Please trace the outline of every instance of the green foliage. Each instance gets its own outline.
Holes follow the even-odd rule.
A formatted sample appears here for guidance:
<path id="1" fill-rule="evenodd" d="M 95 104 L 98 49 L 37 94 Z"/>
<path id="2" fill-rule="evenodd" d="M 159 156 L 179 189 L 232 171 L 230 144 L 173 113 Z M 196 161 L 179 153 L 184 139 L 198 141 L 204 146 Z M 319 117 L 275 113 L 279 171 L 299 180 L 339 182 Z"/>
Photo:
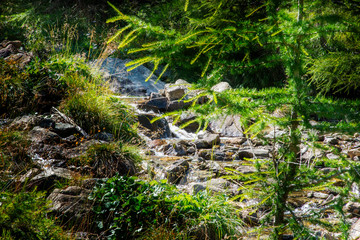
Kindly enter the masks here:
<path id="1" fill-rule="evenodd" d="M 63 232 L 60 227 L 56 226 L 53 220 L 48 219 L 46 215 L 48 211 L 48 207 L 47 202 L 43 193 L 35 192 L 21 192 L 19 193 L 1 192 L 0 195 L 1 202 L 0 207 L 0 226 L 2 236 L 6 239 L 69 239 Z"/>
<path id="2" fill-rule="evenodd" d="M 134 163 L 139 163 L 142 159 L 135 148 L 128 145 L 124 145 L 122 142 L 118 141 L 119 142 L 114 142 L 102 144 L 96 144 L 92 146 L 87 150 L 85 154 L 77 158 L 71 160 L 68 164 L 73 164 L 77 166 L 82 166 L 87 165 L 93 168 L 93 171 L 96 177 L 103 176 L 108 177 L 116 175 L 124 166 L 120 165 L 126 161 Z M 127 174 L 126 172 L 121 174 Z"/>
<path id="3" fill-rule="evenodd" d="M 94 190 L 91 196 L 96 202 L 94 210 L 97 215 L 97 222 L 98 228 L 108 233 L 108 239 L 130 239 L 145 236 L 144 234 L 151 232 L 151 228 L 164 228 L 168 231 L 176 234 L 175 238 L 180 236 L 185 237 L 188 233 L 187 237 L 196 236 L 200 238 L 211 237 L 215 239 L 223 239 L 224 236 L 233 237 L 237 232 L 241 222 L 236 215 L 233 207 L 227 203 L 227 199 L 222 196 L 211 196 L 205 191 L 193 196 L 184 193 L 180 194 L 176 188 L 163 182 L 146 182 L 133 177 L 129 178 L 116 176 L 106 181 L 100 182 Z M 170 235 L 167 239 L 171 239 Z"/>
<path id="4" fill-rule="evenodd" d="M 0 58 L 0 117 L 13 117 L 27 113 L 40 112 L 45 112 L 50 110 L 51 106 L 58 104 L 60 100 L 65 94 L 65 86 L 61 83 L 54 80 L 46 67 L 41 64 L 34 61 L 24 70 L 19 69 L 16 65 L 11 65 Z"/>

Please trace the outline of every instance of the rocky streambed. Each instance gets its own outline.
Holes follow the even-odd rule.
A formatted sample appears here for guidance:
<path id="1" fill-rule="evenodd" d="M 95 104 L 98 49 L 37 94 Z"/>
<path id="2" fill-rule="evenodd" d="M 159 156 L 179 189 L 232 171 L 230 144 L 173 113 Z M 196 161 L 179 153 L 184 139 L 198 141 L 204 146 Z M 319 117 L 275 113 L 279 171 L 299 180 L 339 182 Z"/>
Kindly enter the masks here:
<path id="1" fill-rule="evenodd" d="M 195 121 L 183 128 L 178 126 L 195 119 L 194 115 L 186 113 L 182 114 L 179 121 L 174 125 L 172 117 L 166 117 L 154 122 L 150 121 L 168 112 L 184 109 L 192 103 L 185 100 L 199 94 L 199 90 L 193 90 L 190 84 L 183 80 L 178 80 L 173 84 L 166 84 L 160 81 L 155 84 L 156 76 L 152 77 L 148 82 L 144 81 L 151 71 L 141 66 L 130 72 L 126 71 L 125 60 L 109 58 L 104 61 L 92 63 L 98 67 L 109 84 L 115 96 L 129 103 L 134 109 L 139 125 L 139 131 L 146 144 L 141 147 L 145 159 L 137 169 L 133 163 L 118 156 L 111 156 L 113 166 L 107 169 L 106 162 L 100 162 L 91 166 L 76 166 L 70 164 L 72 159 L 82 156 L 90 147 L 99 144 L 111 144 L 113 137 L 110 133 L 101 132 L 90 138 L 70 119 L 53 107 L 50 114 L 25 116 L 10 120 L 1 120 L 0 127 L 15 130 L 27 131 L 30 143 L 29 152 L 36 166 L 21 176 L 16 176 L 11 184 L 21 184 L 25 182 L 29 188 L 36 187 L 41 190 L 47 190 L 52 193 L 47 197 L 53 202 L 51 209 L 54 215 L 60 216 L 66 221 L 72 221 L 74 225 L 79 224 L 88 213 L 90 203 L 87 197 L 97 180 L 116 173 L 134 175 L 149 179 L 166 179 L 180 189 L 191 194 L 204 190 L 236 196 L 239 192 L 238 182 L 222 178 L 230 173 L 227 169 L 233 169 L 240 173 L 251 173 L 257 171 L 248 164 L 248 159 L 270 159 L 276 148 L 257 139 L 247 139 L 239 124 L 239 116 L 224 116 L 220 119 L 211 122 L 206 130 L 197 132 L 199 126 Z M 337 198 L 337 193 L 327 190 L 300 192 L 290 196 L 290 202 L 295 208 L 294 213 L 303 214 L 314 209 L 324 208 L 330 202 Z M 336 147 L 349 158 L 359 161 L 360 153 L 360 134 L 352 136 L 336 134 L 319 135 L 319 141 L 323 144 Z M 360 237 L 360 203 L 348 200 L 343 207 L 348 219 L 352 223 L 351 238 L 356 239 Z M 327 157 L 333 160 L 340 157 L 329 151 L 314 150 L 303 144 L 301 151 L 301 159 L 305 164 L 315 158 Z M 261 211 L 253 212 L 242 210 L 241 214 L 244 220 L 251 225 L 256 225 L 266 213 Z M 287 133 L 283 129 L 269 129 L 267 137 L 271 138 Z M 225 91 L 231 87 L 225 81 L 213 87 L 213 91 Z M 64 188 L 54 188 L 58 183 L 67 181 L 78 184 Z M 319 235 L 329 239 L 337 239 L 339 235 L 330 235 L 318 228 Z M 354 198 L 360 198 L 359 186 L 354 183 L 352 193 Z M 329 211 L 328 218 L 337 221 L 335 214 Z M 205 96 L 197 100 L 198 105 L 207 100 Z M 94 178 L 82 179 L 84 174 L 91 174 Z M 305 131 L 303 141 L 306 141 L 307 135 Z M 239 209 L 245 207 L 238 202 Z M 80 233 L 79 238 L 87 238 Z M 246 204 L 253 204 L 250 199 Z M 186 93 L 188 98 L 182 99 Z M 330 171 L 324 167 L 323 171 Z"/>

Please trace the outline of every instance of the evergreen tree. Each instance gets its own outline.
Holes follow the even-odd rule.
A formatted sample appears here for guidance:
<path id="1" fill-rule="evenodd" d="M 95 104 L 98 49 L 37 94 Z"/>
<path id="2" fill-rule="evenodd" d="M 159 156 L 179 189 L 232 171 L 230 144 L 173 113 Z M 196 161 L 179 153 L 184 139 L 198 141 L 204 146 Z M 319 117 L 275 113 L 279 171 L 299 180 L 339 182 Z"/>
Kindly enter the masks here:
<path id="1" fill-rule="evenodd" d="M 161 63 L 167 63 L 159 77 L 188 49 L 197 49 L 196 53 L 190 62 L 192 65 L 198 62 L 203 66 L 201 76 L 203 85 L 211 85 L 223 79 L 229 71 L 239 74 L 271 68 L 279 62 L 283 63 L 286 76 L 286 87 L 278 89 L 273 88 L 264 90 L 237 89 L 223 93 L 203 92 L 213 96 L 207 104 L 200 106 L 194 105 L 191 110 L 199 115 L 198 121 L 206 126 L 210 118 L 223 114 L 240 114 L 242 123 L 249 137 L 260 137 L 265 126 L 276 125 L 286 130 L 289 134 L 272 139 L 274 146 L 280 146 L 270 160 L 254 160 L 253 163 L 257 170 L 255 174 L 232 175 L 229 177 L 243 182 L 242 192 L 238 197 L 239 201 L 249 200 L 255 196 L 260 200 L 253 208 L 265 207 L 272 210 L 263 218 L 262 226 L 258 228 L 261 235 L 265 228 L 271 230 L 273 239 L 283 239 L 283 234 L 289 229 L 298 238 L 315 238 L 314 231 L 305 227 L 306 222 L 319 225 L 331 231 L 343 231 L 346 239 L 348 226 L 345 219 L 334 227 L 321 218 L 324 213 L 322 209 L 315 210 L 309 214 L 297 215 L 289 203 L 289 195 L 307 189 L 320 189 L 330 186 L 334 177 L 346 180 L 346 187 L 333 189 L 339 192 L 339 196 L 330 206 L 339 212 L 339 216 L 343 216 L 342 211 L 343 198 L 348 195 L 351 184 L 359 179 L 358 173 L 359 164 L 347 159 L 334 149 L 341 159 L 335 161 L 322 159 L 312 162 L 302 163 L 300 156 L 300 144 L 306 144 L 302 135 L 303 131 L 313 128 L 308 121 L 316 108 L 318 117 L 332 112 L 322 107 L 332 102 L 323 98 L 312 98 L 309 93 L 305 65 L 317 49 L 312 48 L 314 37 L 321 40 L 334 33 L 334 29 L 343 29 L 345 25 L 325 16 L 318 17 L 317 14 L 324 6 L 329 9 L 335 9 L 334 3 L 326 1 L 310 1 L 298 0 L 296 4 L 291 1 L 253 1 L 209 0 L 190 1 L 186 0 L 184 8 L 189 19 L 189 26 L 186 33 L 162 27 L 154 26 L 136 17 L 125 15 L 117 10 L 118 15 L 108 22 L 123 20 L 129 24 L 117 32 L 110 41 L 126 32 L 120 41 L 119 48 L 123 48 L 142 35 L 149 36 L 157 41 L 145 43 L 139 48 L 131 49 L 127 53 L 145 52 L 145 56 L 128 63 L 130 70 L 148 62 L 153 62 L 155 71 Z M 335 112 L 341 117 L 359 118 L 359 113 L 355 108 L 346 112 L 342 111 Z M 331 129 L 342 131 L 349 130 L 353 126 L 359 126 L 357 122 L 351 122 L 347 125 L 340 124 Z M 326 174 L 317 168 L 316 164 L 326 164 L 335 168 Z M 271 114 L 277 109 L 282 109 L 285 114 L 280 118 Z M 316 136 L 309 131 L 309 136 L 315 140 Z M 194 101 L 202 95 L 199 95 L 189 101 Z"/>

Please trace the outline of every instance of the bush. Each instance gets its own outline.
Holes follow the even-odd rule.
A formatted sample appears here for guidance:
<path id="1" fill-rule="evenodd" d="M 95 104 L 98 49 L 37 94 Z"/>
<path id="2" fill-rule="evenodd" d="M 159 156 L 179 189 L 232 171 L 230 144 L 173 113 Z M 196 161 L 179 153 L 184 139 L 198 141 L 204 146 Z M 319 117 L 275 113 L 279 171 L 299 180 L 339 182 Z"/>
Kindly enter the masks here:
<path id="1" fill-rule="evenodd" d="M 150 182 L 143 181 L 132 177 L 121 177 L 117 176 L 105 181 L 100 182 L 95 188 L 91 196 L 95 201 L 94 210 L 97 217 L 97 226 L 101 231 L 108 232 L 109 239 L 130 239 L 138 237 L 147 238 L 146 234 L 155 234 L 154 229 L 162 229 L 163 232 L 189 237 L 195 237 L 201 239 L 222 239 L 226 236 L 230 237 L 237 233 L 237 229 L 241 226 L 241 222 L 235 213 L 235 209 L 227 203 L 227 199 L 223 196 L 218 195 L 214 196 L 210 196 L 206 191 L 200 192 L 196 195 L 192 196 L 185 193 L 180 194 L 176 188 L 163 181 L 159 182 L 154 181 Z M 170 234 L 168 239 L 172 238 Z"/>
<path id="2" fill-rule="evenodd" d="M 6 239 L 30 239 L 28 240 L 37 239 L 68 239 L 64 234 L 60 227 L 56 226 L 53 220 L 48 219 L 46 216 L 48 206 L 43 193 L 35 192 L 21 192 L 17 194 L 6 192 L 0 193 L 0 226 L 2 237 Z"/>

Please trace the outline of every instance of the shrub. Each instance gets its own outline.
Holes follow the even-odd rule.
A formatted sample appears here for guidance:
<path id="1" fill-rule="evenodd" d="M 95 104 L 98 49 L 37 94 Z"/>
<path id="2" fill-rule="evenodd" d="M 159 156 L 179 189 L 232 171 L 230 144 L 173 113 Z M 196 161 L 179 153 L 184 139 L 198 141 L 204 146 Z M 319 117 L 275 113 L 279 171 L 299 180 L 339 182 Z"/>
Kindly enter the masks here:
<path id="1" fill-rule="evenodd" d="M 95 188 L 90 198 L 95 200 L 94 210 L 97 218 L 97 227 L 101 230 L 108 233 L 109 239 L 129 239 L 138 237 L 147 238 L 146 234 L 155 234 L 153 230 L 158 228 L 169 233 L 189 237 L 196 237 L 200 239 L 223 239 L 225 235 L 230 238 L 237 232 L 237 228 L 241 226 L 241 222 L 235 213 L 235 209 L 227 203 L 226 197 L 218 195 L 214 196 L 210 196 L 206 191 L 200 192 L 194 196 L 184 193 L 180 194 L 176 188 L 163 181 L 159 182 L 154 181 L 148 182 L 137 179 L 134 177 L 122 177 L 116 176 L 105 181 L 100 182 Z"/>
<path id="2" fill-rule="evenodd" d="M 6 192 L 0 192 L 0 229 L 3 229 L 0 233 L 6 239 L 59 239 L 68 239 L 64 234 L 60 227 L 56 226 L 53 220 L 48 219 L 46 216 L 48 206 L 43 193 L 37 192 L 21 192 L 17 194 Z"/>

